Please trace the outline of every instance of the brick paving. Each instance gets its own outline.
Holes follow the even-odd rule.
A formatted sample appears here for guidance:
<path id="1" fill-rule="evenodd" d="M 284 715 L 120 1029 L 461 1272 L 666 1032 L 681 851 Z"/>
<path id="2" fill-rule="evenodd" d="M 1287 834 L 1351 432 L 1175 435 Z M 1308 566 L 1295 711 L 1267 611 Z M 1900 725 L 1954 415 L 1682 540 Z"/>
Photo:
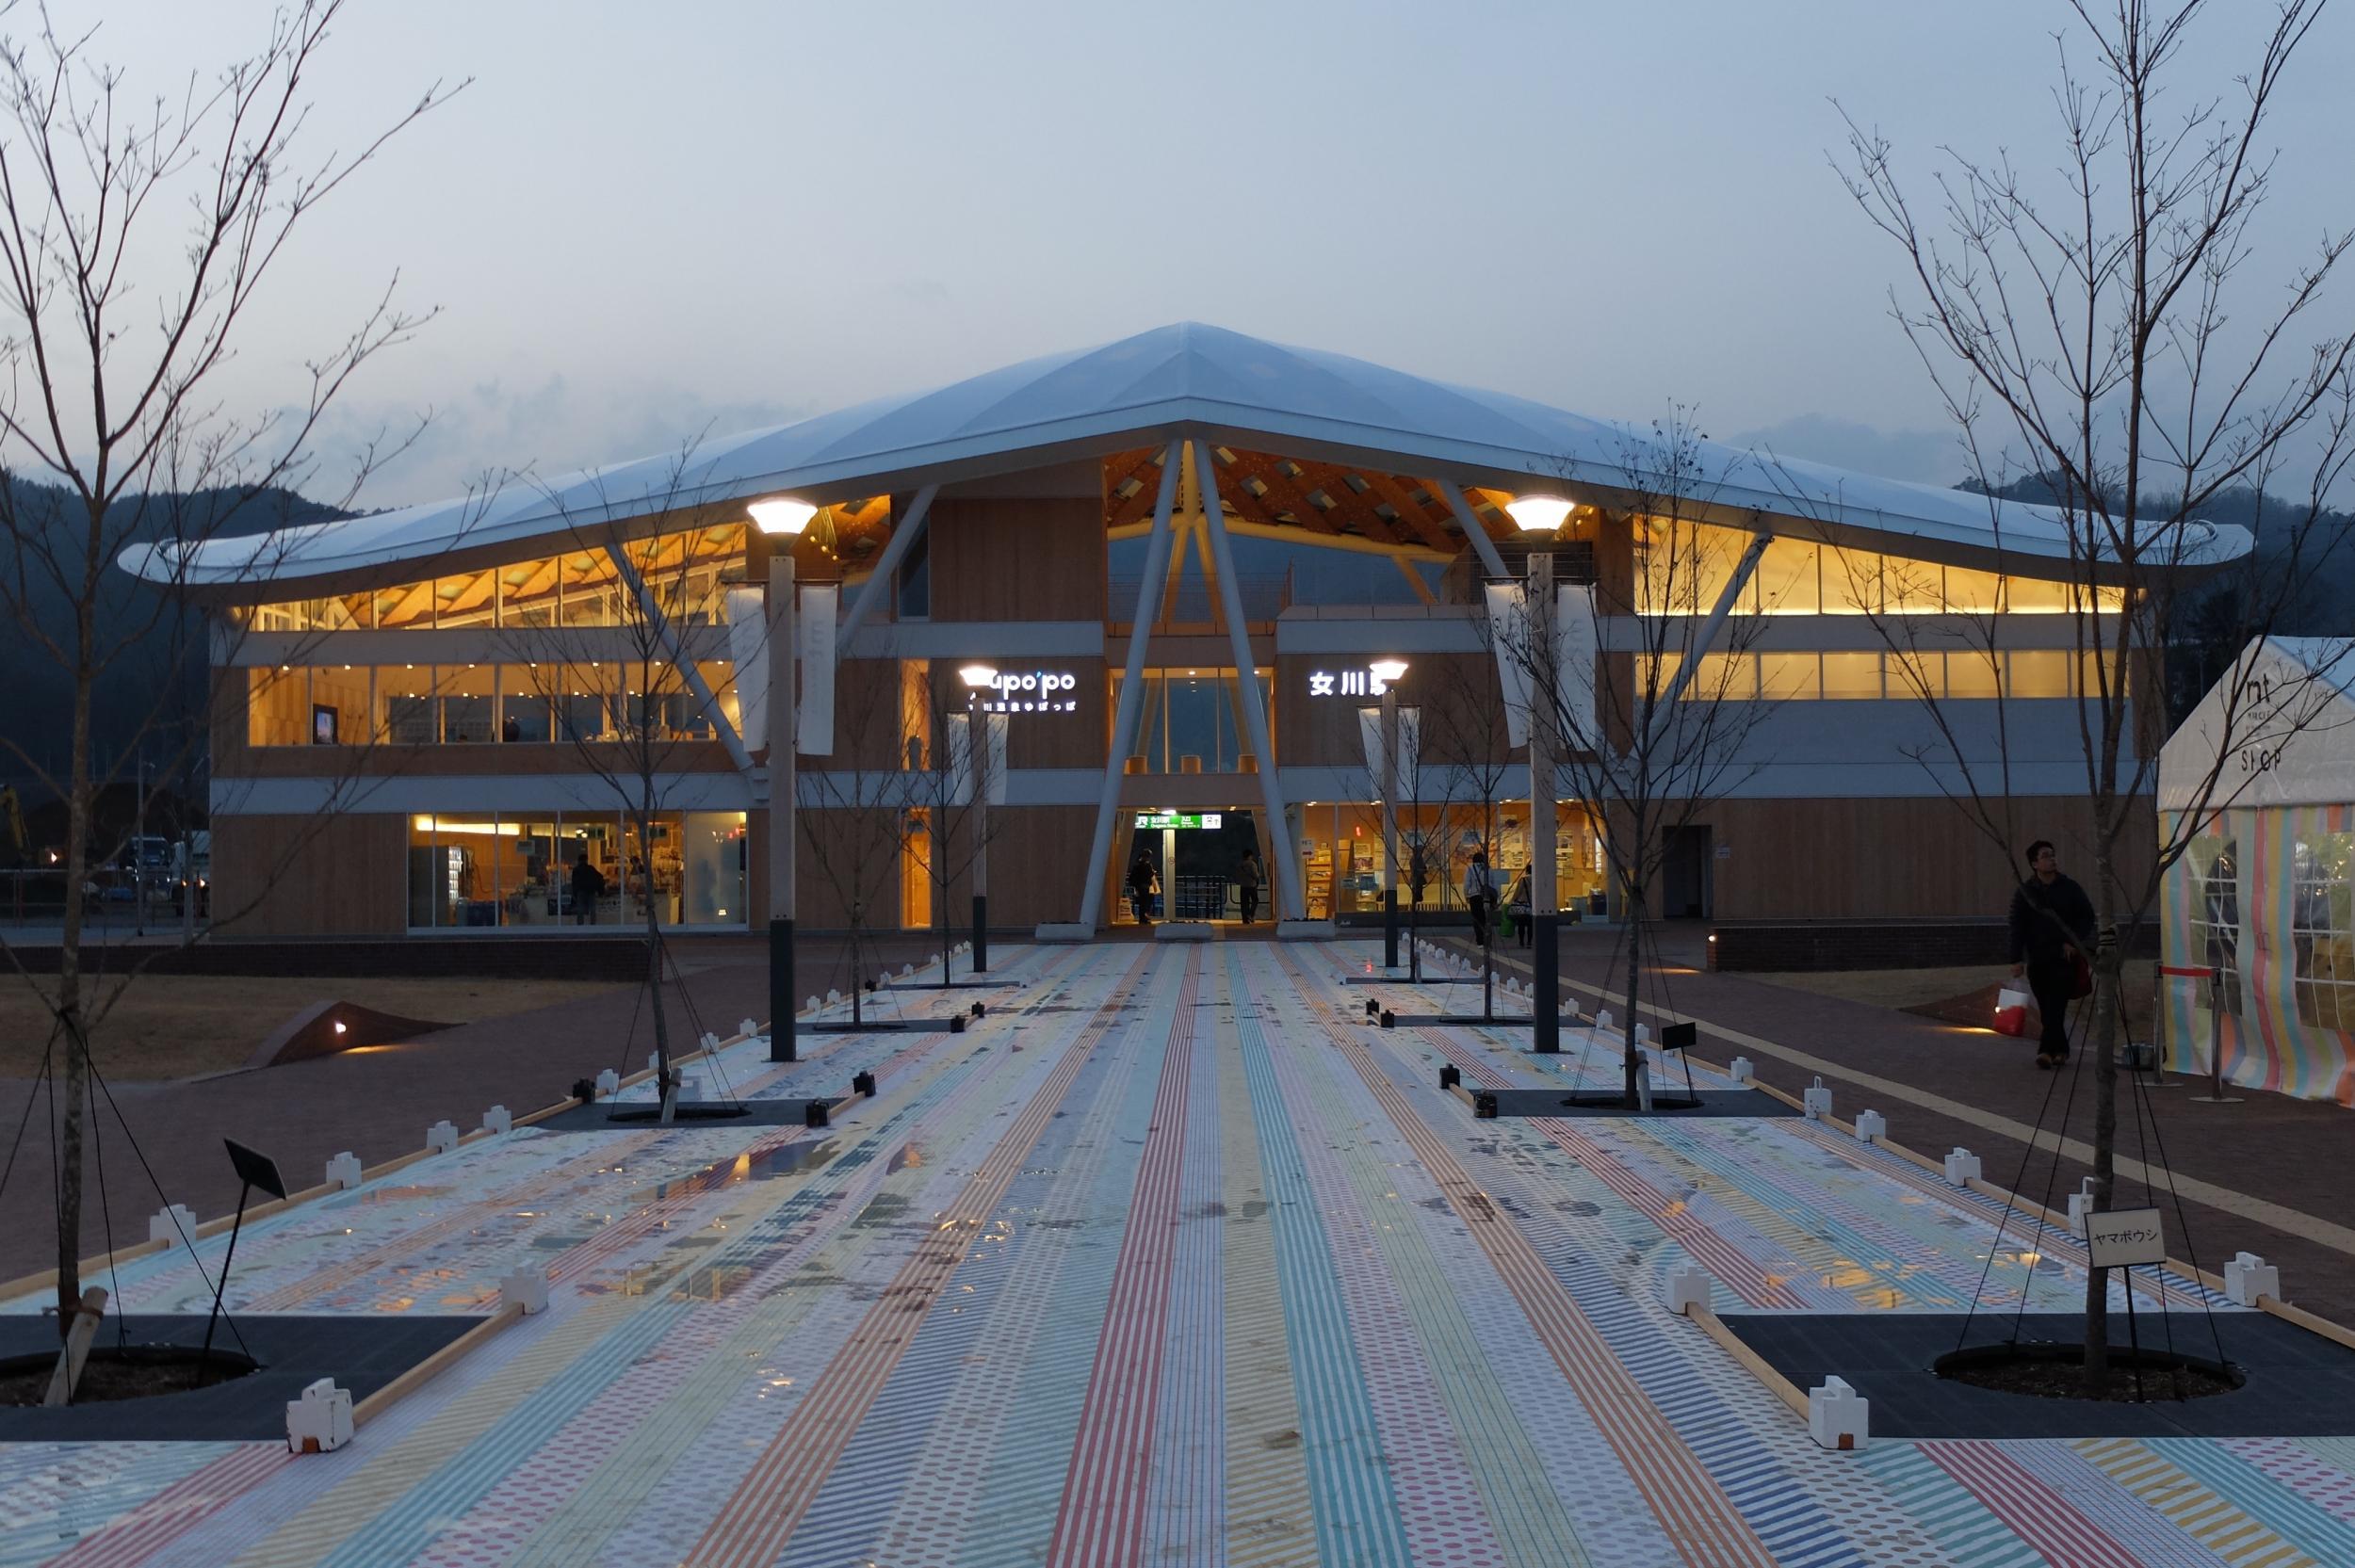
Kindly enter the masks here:
<path id="1" fill-rule="evenodd" d="M 1849 1350 L 1877 1325 L 1939 1327 L 1965 1307 L 2063 1315 L 2084 1294 L 2085 1253 L 2070 1237 L 1997 1241 L 2001 1205 L 1823 1124 L 1793 1117 L 1480 1119 L 1437 1083 L 1443 1065 L 1482 1089 L 1549 1089 L 1616 1062 L 1615 1043 L 1572 1030 L 1565 1058 L 1533 1059 L 1524 1030 L 1368 1027 L 1361 1001 L 1410 1002 L 1403 985 L 1342 986 L 1370 945 L 1226 943 L 1015 949 L 1003 962 L 1018 981 L 968 1030 L 830 1037 L 818 1059 L 773 1068 L 756 1038 L 719 1063 L 748 1093 L 794 1099 L 865 1068 L 882 1083 L 828 1127 L 517 1128 L 249 1225 L 229 1293 L 236 1313 L 480 1317 L 519 1268 L 545 1277 L 549 1301 L 367 1421 L 340 1453 L 294 1457 L 273 1441 L 157 1441 L 127 1406 L 120 1440 L 0 1442 L 0 1565 L 667 1562 L 970 1568 L 988 1563 L 1790 1564 L 1832 1568 L 2355 1560 L 2355 1418 L 2284 1428 L 2256 1385 L 2208 1402 L 2208 1426 L 1906 1435 L 1827 1453 L 1772 1388 L 1663 1298 L 1670 1274 L 1697 1263 L 1726 1322 L 1816 1329 L 1793 1373 L 1935 1383 L 1920 1366 Z M 203 1301 L 219 1238 L 127 1262 L 113 1278 L 129 1311 L 175 1312 Z M 2254 1317 L 2180 1277 L 2139 1275 L 2133 1289 L 2255 1347 Z M 2355 1376 L 2355 1356 L 2309 1334 L 2314 1366 Z"/>
<path id="2" fill-rule="evenodd" d="M 2063 1156 L 2054 1174 L 2054 1129 L 2086 1141 L 2091 1139 L 2093 1088 L 2089 1070 L 2077 1079 L 2071 1104 L 2070 1075 L 2037 1071 L 2034 1042 L 1971 1030 L 1897 1010 L 1704 969 L 1702 929 L 1671 925 L 1660 945 L 1665 965 L 1647 976 L 1644 1001 L 1822 1059 L 1827 1067 L 1803 1069 L 1785 1059 L 1751 1050 L 1760 1078 L 1795 1095 L 1820 1070 L 1843 1117 L 1870 1107 L 1889 1117 L 1892 1138 L 1933 1157 L 1959 1145 L 1981 1155 L 1988 1179 L 2061 1206 L 2091 1166 Z M 2189 1237 L 2175 1235 L 2171 1201 L 2165 1199 L 2173 1253 L 2217 1271 L 2236 1251 L 2255 1252 L 2282 1268 L 2284 1295 L 2316 1312 L 2355 1323 L 2355 1232 L 2323 1240 L 2316 1232 L 2355 1226 L 2355 1114 L 2337 1106 L 2235 1088 L 2236 1105 L 2196 1104 L 2205 1086 L 2172 1076 L 2145 1098 L 2150 1119 L 2137 1133 L 2129 1100 L 2120 1096 L 2120 1154 L 2157 1158 L 2151 1127 L 2174 1172 L 2291 1210 L 2320 1223 L 2274 1223 L 2186 1198 Z M 1594 994 L 1571 983 L 1608 988 L 1603 1006 L 1623 1011 L 1624 968 L 1610 974 L 1617 934 L 1607 929 L 1571 928 L 1560 939 L 1565 999 L 1591 1010 Z M 1897 1099 L 1859 1080 L 1863 1074 L 2015 1123 L 2045 1128 L 2038 1154 L 2022 1175 L 2025 1140 L 1974 1121 Z M 1697 1055 L 1724 1062 L 1743 1048 L 1704 1031 Z M 2141 1183 L 2120 1179 L 2120 1207 L 2140 1198 Z M 1499 948 L 1506 964 L 1526 965 L 1525 949 Z M 1470 951 L 1456 937 L 1442 944 Z"/>
<path id="3" fill-rule="evenodd" d="M 156 1185 L 203 1221 L 232 1210 L 238 1191 L 221 1140 L 234 1139 L 272 1156 L 294 1188 L 315 1185 L 332 1156 L 349 1149 L 367 1166 L 422 1148 L 427 1128 L 443 1118 L 468 1131 L 495 1103 L 519 1116 L 566 1096 L 573 1082 L 604 1070 L 639 1071 L 653 1049 L 653 1020 L 630 990 L 615 992 L 436 1031 L 404 1043 L 198 1079 L 110 1085 L 131 1140 L 108 1114 L 102 1125 L 106 1200 L 102 1206 L 95 1164 L 87 1176 L 83 1255 L 146 1240 L 148 1219 L 163 1204 Z M 54 1207 L 45 1200 L 53 1166 L 42 1099 L 36 1097 L 13 1172 L 0 1204 L 0 1279 L 29 1272 L 54 1258 Z M 730 1039 L 742 1020 L 768 1012 L 766 955 L 758 942 L 698 943 L 680 962 L 688 1000 L 703 1028 Z M 796 975 L 806 993 L 848 985 L 846 955 L 836 943 L 804 942 Z M 34 1085 L 0 1077 L 0 1138 L 13 1139 Z M 936 950 L 923 937 L 893 937 L 876 945 L 893 970 Z M 673 989 L 666 1017 L 674 1050 L 691 1050 L 697 1031 Z M 280 1021 L 256 1019 L 257 1043 Z M 330 977 L 317 981 L 322 1000 L 336 994 Z M 142 1154 L 156 1181 L 149 1181 L 138 1160 Z"/>

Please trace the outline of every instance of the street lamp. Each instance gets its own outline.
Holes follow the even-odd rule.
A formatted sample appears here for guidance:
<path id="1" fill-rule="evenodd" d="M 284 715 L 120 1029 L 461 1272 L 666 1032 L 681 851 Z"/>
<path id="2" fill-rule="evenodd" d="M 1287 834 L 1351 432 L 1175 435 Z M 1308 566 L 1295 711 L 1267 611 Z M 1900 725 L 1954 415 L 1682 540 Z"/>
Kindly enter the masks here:
<path id="1" fill-rule="evenodd" d="M 771 536 L 800 536 L 820 509 L 814 504 L 791 496 L 771 496 L 748 503 L 748 511 L 759 532 Z"/>
<path id="2" fill-rule="evenodd" d="M 988 968 L 986 906 L 987 883 L 987 810 L 990 715 L 977 703 L 981 693 L 994 688 L 999 676 L 995 668 L 978 663 L 963 667 L 958 673 L 968 690 L 967 741 L 968 769 L 972 791 L 971 842 L 973 936 L 970 967 L 976 975 Z"/>
<path id="3" fill-rule="evenodd" d="M 1514 498 L 1506 503 L 1505 509 L 1522 531 L 1551 534 L 1560 531 L 1576 503 L 1566 497 L 1550 493 L 1534 493 Z"/>
<path id="4" fill-rule="evenodd" d="M 796 756 L 795 563 L 789 545 L 771 552 L 768 606 L 768 698 L 770 916 L 770 1059 L 788 1062 L 798 1059 L 793 927 L 796 910 Z M 746 510 L 764 537 L 789 540 L 801 534 L 817 512 L 814 505 L 790 496 L 772 496 L 750 502 Z"/>
<path id="5" fill-rule="evenodd" d="M 1555 836 L 1554 731 L 1557 679 L 1553 628 L 1553 563 L 1551 552 L 1533 548 L 1529 555 L 1525 604 L 1530 681 L 1529 767 L 1531 791 L 1530 869 L 1534 1049 L 1541 1055 L 1559 1051 L 1558 926 Z M 1507 502 L 1506 509 L 1524 533 L 1550 539 L 1560 531 L 1574 503 L 1560 494 L 1535 492 Z"/>
<path id="6" fill-rule="evenodd" d="M 1384 892 L 1385 968 L 1395 969 L 1399 961 L 1398 885 L 1399 878 L 1399 836 L 1396 806 L 1399 737 L 1396 684 L 1406 674 L 1407 663 L 1393 657 L 1369 662 L 1368 671 L 1381 686 L 1381 781 L 1386 875 Z"/>

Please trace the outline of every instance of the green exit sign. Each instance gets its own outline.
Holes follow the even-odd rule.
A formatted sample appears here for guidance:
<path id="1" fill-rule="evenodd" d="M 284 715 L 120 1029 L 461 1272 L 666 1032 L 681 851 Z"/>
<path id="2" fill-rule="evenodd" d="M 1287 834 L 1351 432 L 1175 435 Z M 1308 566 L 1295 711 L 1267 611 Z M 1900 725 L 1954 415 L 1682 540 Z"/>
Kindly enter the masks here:
<path id="1" fill-rule="evenodd" d="M 1162 813 L 1136 813 L 1133 826 L 1138 830 L 1180 829 L 1204 829 L 1216 830 L 1222 828 L 1223 813 L 1193 813 L 1166 812 Z"/>

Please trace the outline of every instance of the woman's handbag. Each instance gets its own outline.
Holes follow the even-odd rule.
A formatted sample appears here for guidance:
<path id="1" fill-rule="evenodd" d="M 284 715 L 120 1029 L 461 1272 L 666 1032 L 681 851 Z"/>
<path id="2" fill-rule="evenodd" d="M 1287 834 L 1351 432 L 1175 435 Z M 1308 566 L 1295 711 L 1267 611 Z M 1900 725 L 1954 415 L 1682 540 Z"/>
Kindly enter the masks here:
<path id="1" fill-rule="evenodd" d="M 2094 989 L 2093 973 L 2089 960 L 2083 951 L 2072 949 L 2071 956 L 2073 967 L 2071 986 L 2070 994 L 2072 999 L 2089 996 Z"/>

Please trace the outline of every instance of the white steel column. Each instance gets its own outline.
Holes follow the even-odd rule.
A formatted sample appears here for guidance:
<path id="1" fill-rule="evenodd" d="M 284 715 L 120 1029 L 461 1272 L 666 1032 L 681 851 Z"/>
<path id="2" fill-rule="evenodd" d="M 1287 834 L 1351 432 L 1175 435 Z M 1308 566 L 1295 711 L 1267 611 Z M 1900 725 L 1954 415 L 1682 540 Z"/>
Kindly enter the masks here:
<path id="1" fill-rule="evenodd" d="M 1221 600 L 1239 678 L 1239 699 L 1257 762 L 1262 808 L 1271 829 L 1279 828 L 1285 818 L 1285 802 L 1243 612 L 1240 589 L 1215 477 L 1215 458 L 1209 445 L 1196 442 L 1194 448 L 1204 519 L 1218 576 Z M 1306 918 L 1303 879 L 1296 847 L 1289 846 L 1276 858 L 1279 920 L 1300 921 Z"/>
<path id="2" fill-rule="evenodd" d="M 1141 705 L 1144 665 L 1152 625 L 1157 621 L 1169 561 L 1172 514 L 1182 459 L 1182 443 L 1174 441 L 1167 445 L 1126 660 L 1125 670 L 1091 845 L 1079 924 L 1092 934 L 1100 915 L 1105 875 L 1127 756 L 1133 741 Z"/>
<path id="3" fill-rule="evenodd" d="M 848 657 L 853 637 L 886 593 L 900 563 L 921 532 L 939 488 L 937 484 L 923 486 L 917 493 L 908 511 L 892 533 L 869 577 L 839 625 L 836 638 L 836 660 Z"/>
<path id="4" fill-rule="evenodd" d="M 1441 479 L 1437 481 L 1443 496 L 1491 578 L 1502 580 L 1509 575 L 1500 553 L 1464 497 L 1459 487 L 1453 480 Z"/>
<path id="5" fill-rule="evenodd" d="M 1667 688 L 1658 699 L 1659 712 L 1667 712 L 1687 687 L 1701 657 L 1711 651 L 1725 621 L 1730 617 L 1737 598 L 1749 582 L 1764 550 L 1774 538 L 1771 530 L 1762 529 L 1754 536 L 1701 627 L 1695 635 Z"/>

